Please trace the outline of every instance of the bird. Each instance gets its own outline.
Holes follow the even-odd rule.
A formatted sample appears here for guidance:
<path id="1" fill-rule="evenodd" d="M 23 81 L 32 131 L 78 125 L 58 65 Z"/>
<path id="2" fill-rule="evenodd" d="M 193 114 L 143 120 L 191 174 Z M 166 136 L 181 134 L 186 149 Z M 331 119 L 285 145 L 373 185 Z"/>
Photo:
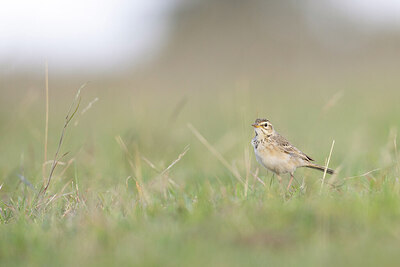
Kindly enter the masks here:
<path id="1" fill-rule="evenodd" d="M 257 118 L 252 126 L 255 131 L 255 136 L 252 140 L 251 143 L 254 149 L 256 159 L 262 166 L 276 174 L 281 183 L 281 174 L 290 174 L 290 180 L 286 190 L 289 190 L 294 177 L 295 170 L 300 167 L 306 167 L 322 171 L 332 175 L 335 174 L 335 170 L 313 163 L 314 160 L 294 146 L 284 137 L 277 132 L 269 120 Z"/>

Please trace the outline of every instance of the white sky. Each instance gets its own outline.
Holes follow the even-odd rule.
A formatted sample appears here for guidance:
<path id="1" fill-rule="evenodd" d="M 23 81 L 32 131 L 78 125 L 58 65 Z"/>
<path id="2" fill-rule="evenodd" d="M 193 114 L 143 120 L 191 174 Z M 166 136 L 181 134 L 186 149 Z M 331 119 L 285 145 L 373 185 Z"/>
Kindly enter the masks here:
<path id="1" fill-rule="evenodd" d="M 357 23 L 362 24 L 368 25 L 376 27 L 400 27 L 400 0 L 330 0 L 332 4 L 340 8 L 342 12 L 346 13 L 349 17 L 351 19 Z"/>
<path id="2" fill-rule="evenodd" d="M 51 65 L 53 61 L 55 66 L 67 69 L 77 67 L 83 68 L 87 67 L 103 69 L 120 65 L 135 60 L 143 59 L 141 55 L 154 51 L 168 31 L 167 16 L 169 10 L 176 1 L 172 0 L 70 0 L 1 0 L 0 5 L 0 65 L 10 64 L 18 67 L 22 65 L 33 65 L 43 62 L 46 57 Z"/>
<path id="3" fill-rule="evenodd" d="M 178 4 L 180 0 L 49 0 L 0 0 L 0 66 L 5 67 L 12 71 L 13 68 L 39 66 L 47 58 L 50 66 L 66 70 L 83 69 L 108 70 L 128 63 L 142 60 L 154 53 L 169 33 L 168 15 L 174 6 Z M 330 0 L 337 10 L 356 22 L 377 27 L 395 26 L 400 28 L 400 0 Z"/>

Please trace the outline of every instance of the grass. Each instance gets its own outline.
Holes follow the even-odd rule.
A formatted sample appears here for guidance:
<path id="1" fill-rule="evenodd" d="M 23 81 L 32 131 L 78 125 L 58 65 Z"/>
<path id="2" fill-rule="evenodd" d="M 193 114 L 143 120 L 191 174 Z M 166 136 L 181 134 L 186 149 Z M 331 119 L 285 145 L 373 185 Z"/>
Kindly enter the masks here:
<path id="1" fill-rule="evenodd" d="M 98 90 L 95 83 L 82 90 L 81 108 L 66 129 L 59 155 L 68 154 L 57 161 L 54 173 L 50 176 L 51 163 L 46 165 L 46 178 L 51 177 L 49 186 L 40 198 L 36 198 L 43 183 L 42 168 L 44 153 L 45 97 L 32 98 L 32 90 L 15 93 L 12 103 L 0 103 L 0 127 L 3 134 L 0 143 L 3 153 L 0 164 L 0 264 L 6 266 L 80 265 L 89 266 L 130 265 L 157 266 L 241 266 L 245 265 L 294 266 L 374 266 L 378 265 L 397 266 L 400 262 L 400 198 L 399 167 L 396 129 L 400 127 L 398 115 L 400 111 L 396 101 L 400 95 L 396 89 L 386 88 L 384 94 L 377 86 L 364 90 L 363 83 L 353 82 L 354 88 L 347 90 L 332 88 L 306 89 L 308 84 L 301 81 L 277 92 L 257 89 L 223 89 L 203 91 L 145 90 Z M 330 158 L 329 166 L 341 170 L 336 177 L 312 170 L 304 169 L 296 171 L 295 189 L 288 191 L 282 189 L 271 174 L 261 168 L 255 161 L 250 143 L 253 133 L 250 125 L 257 116 L 269 118 L 280 132 L 321 164 Z M 54 92 L 50 91 L 47 155 L 56 154 L 65 114 L 74 96 L 73 92 Z"/>

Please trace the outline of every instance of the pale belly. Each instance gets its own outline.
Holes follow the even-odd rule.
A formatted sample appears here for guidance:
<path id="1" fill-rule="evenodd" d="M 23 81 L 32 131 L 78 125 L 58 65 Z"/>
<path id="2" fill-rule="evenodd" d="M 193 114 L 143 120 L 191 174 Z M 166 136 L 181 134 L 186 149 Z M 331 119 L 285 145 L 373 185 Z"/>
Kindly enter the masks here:
<path id="1" fill-rule="evenodd" d="M 254 149 L 257 161 L 266 168 L 271 171 L 279 175 L 280 174 L 290 173 L 294 172 L 298 164 L 297 160 L 290 155 L 286 153 L 265 148 L 261 149 Z"/>

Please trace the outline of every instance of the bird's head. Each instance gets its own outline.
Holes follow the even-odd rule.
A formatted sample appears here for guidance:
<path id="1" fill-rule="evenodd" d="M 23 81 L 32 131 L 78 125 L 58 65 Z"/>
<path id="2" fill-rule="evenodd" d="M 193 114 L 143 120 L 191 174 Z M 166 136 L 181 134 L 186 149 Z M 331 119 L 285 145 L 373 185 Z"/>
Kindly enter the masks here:
<path id="1" fill-rule="evenodd" d="M 272 125 L 269 120 L 265 119 L 260 119 L 258 118 L 252 126 L 253 126 L 257 135 L 270 135 L 272 134 L 274 130 Z"/>

